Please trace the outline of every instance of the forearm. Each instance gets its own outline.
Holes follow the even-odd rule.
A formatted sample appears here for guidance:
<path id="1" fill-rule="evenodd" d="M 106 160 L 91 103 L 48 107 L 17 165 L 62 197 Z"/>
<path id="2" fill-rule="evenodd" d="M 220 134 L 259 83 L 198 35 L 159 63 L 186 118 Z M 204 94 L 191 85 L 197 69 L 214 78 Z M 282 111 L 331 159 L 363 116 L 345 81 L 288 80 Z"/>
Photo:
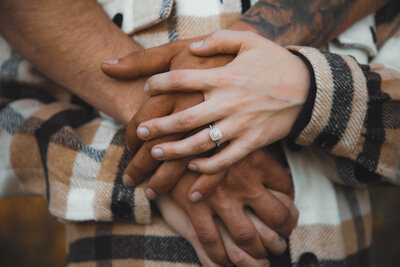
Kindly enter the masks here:
<path id="1" fill-rule="evenodd" d="M 337 36 L 347 28 L 365 16 L 377 10 L 389 1 L 387 0 L 378 1 L 376 0 L 357 0 L 335 1 L 332 0 L 323 2 L 319 0 L 315 0 L 307 1 L 303 0 L 299 1 L 261 0 L 247 11 L 231 28 L 233 30 L 247 30 L 255 32 L 277 43 L 284 45 L 290 44 L 307 45 L 318 47 L 322 45 Z"/>
<path id="2" fill-rule="evenodd" d="M 128 121 L 145 97 L 142 89 L 133 93 L 129 82 L 123 82 L 108 78 L 100 71 L 100 63 L 105 60 L 122 57 L 135 50 L 142 48 L 119 29 L 106 15 L 98 4 L 92 0 L 75 1 L 71 0 L 41 0 L 33 1 L 5 0 L 0 3 L 0 33 L 10 44 L 16 50 L 31 62 L 38 69 L 48 77 L 69 90 L 97 108 L 124 122 Z M 120 100 L 128 97 L 133 99 L 125 108 Z M 122 115 L 120 110 L 126 110 L 126 114 Z"/>

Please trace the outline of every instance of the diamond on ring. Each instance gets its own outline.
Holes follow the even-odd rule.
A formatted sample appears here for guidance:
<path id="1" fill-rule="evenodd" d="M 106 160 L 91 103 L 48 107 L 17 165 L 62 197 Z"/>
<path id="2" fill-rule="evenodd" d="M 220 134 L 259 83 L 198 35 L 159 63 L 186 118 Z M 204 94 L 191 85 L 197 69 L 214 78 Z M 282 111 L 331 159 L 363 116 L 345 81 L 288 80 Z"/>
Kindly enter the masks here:
<path id="1" fill-rule="evenodd" d="M 222 137 L 222 133 L 220 129 L 215 127 L 213 127 L 210 123 L 209 128 L 210 128 L 209 132 L 209 135 L 211 139 L 211 140 L 215 142 L 218 148 L 220 145 L 220 140 Z"/>

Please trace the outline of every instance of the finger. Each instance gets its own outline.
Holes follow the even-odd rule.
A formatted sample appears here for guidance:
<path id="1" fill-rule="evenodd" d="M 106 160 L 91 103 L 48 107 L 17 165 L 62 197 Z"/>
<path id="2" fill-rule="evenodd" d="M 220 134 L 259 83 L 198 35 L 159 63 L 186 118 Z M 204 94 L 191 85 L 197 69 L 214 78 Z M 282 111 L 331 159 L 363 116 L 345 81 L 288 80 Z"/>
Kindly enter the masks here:
<path id="1" fill-rule="evenodd" d="M 209 158 L 200 158 L 194 159 L 189 162 L 188 167 L 190 170 L 206 174 L 212 174 L 226 169 L 230 167 L 237 162 L 246 156 L 251 152 L 252 152 L 252 148 L 246 145 L 242 142 L 235 138 L 227 147 L 220 152 Z"/>
<path id="2" fill-rule="evenodd" d="M 230 265 L 229 261 L 220 236 L 217 227 L 210 211 L 203 206 L 193 205 L 188 215 L 192 223 L 198 238 L 203 247 L 212 260 L 217 263 L 223 265 Z"/>
<path id="3" fill-rule="evenodd" d="M 176 135 L 171 135 L 160 138 L 152 141 L 148 141 L 143 144 L 130 162 L 126 168 L 124 172 L 123 179 L 124 184 L 128 186 L 134 186 L 140 184 L 141 181 L 149 176 L 161 163 L 161 162 L 155 159 L 151 155 L 151 150 L 153 146 L 159 142 L 166 142 L 178 139 L 182 136 L 178 134 Z"/>
<path id="4" fill-rule="evenodd" d="M 232 124 L 230 119 L 226 119 L 216 123 L 212 128 L 219 130 L 222 136 L 217 142 L 212 140 L 210 136 L 210 127 L 204 127 L 204 129 L 197 133 L 182 140 L 159 144 L 153 147 L 152 152 L 153 157 L 159 160 L 169 160 L 181 158 L 190 156 L 194 155 L 198 155 L 208 151 L 216 147 L 218 142 L 220 146 L 221 145 L 237 136 L 237 132 L 231 126 Z"/>
<path id="5" fill-rule="evenodd" d="M 202 199 L 210 194 L 214 191 L 216 187 L 223 179 L 225 177 L 226 171 L 223 171 L 218 173 L 210 175 L 201 175 L 192 186 L 189 191 L 188 194 L 190 201 L 194 203 L 198 202 Z"/>
<path id="6" fill-rule="evenodd" d="M 215 267 L 219 266 L 211 260 L 202 246 L 195 233 L 193 226 L 185 212 L 168 196 L 165 195 L 160 197 L 157 201 L 157 205 L 163 217 L 168 224 L 171 227 L 191 244 L 195 250 L 198 257 L 202 265 L 206 266 Z"/>
<path id="7" fill-rule="evenodd" d="M 293 197 L 294 192 L 292 180 L 290 174 L 274 156 L 266 149 L 262 148 L 250 154 L 247 158 L 249 158 L 250 166 L 255 170 L 254 175 L 260 176 L 262 182 L 263 181 L 264 185 L 274 190 L 284 193 Z"/>
<path id="8" fill-rule="evenodd" d="M 246 202 L 254 211 L 261 220 L 271 228 L 285 238 L 288 238 L 292 230 L 292 223 L 291 214 L 289 208 L 285 205 L 270 192 L 274 191 L 270 189 L 264 189 L 259 191 L 256 195 L 248 199 Z"/>
<path id="9" fill-rule="evenodd" d="M 144 102 L 139 110 L 136 114 L 131 120 L 128 125 L 126 133 L 126 143 L 129 150 L 134 153 L 138 150 L 143 143 L 142 139 L 139 139 L 136 133 L 138 125 L 143 122 L 154 118 L 164 116 L 171 113 L 174 107 L 175 103 L 174 99 L 165 95 L 153 97 Z"/>
<path id="10" fill-rule="evenodd" d="M 289 195 L 273 190 L 268 190 L 279 200 L 289 209 L 292 229 L 293 229 L 296 227 L 298 220 L 299 216 L 299 212 L 294 203 L 292 199 Z"/>
<path id="11" fill-rule="evenodd" d="M 253 42 L 259 38 L 256 34 L 251 32 L 241 31 L 220 30 L 212 34 L 206 38 L 200 41 L 195 42 L 190 45 L 191 52 L 195 55 L 202 56 L 210 56 L 218 54 L 235 54 L 239 53 L 243 49 L 251 46 Z"/>
<path id="12" fill-rule="evenodd" d="M 234 203 L 230 203 L 229 206 L 225 204 L 216 204 L 212 205 L 214 210 L 224 223 L 232 238 L 238 247 L 242 249 L 252 256 L 258 258 L 266 258 L 267 253 L 256 230 L 254 226 L 249 219 L 245 214 L 242 206 Z"/>
<path id="13" fill-rule="evenodd" d="M 145 189 L 146 197 L 150 199 L 154 199 L 158 196 L 163 194 L 169 191 L 176 183 L 187 171 L 187 162 L 191 159 L 183 159 L 181 160 L 167 161 L 162 164 L 156 171 L 150 179 L 147 184 L 147 188 Z"/>
<path id="14" fill-rule="evenodd" d="M 245 212 L 248 217 L 255 227 L 262 241 L 262 242 L 269 252 L 270 252 L 275 255 L 279 255 L 285 252 L 285 251 L 287 247 L 287 242 L 274 231 L 264 223 L 256 216 L 255 217 L 254 213 L 247 210 L 245 210 Z"/>
<path id="15" fill-rule="evenodd" d="M 102 71 L 107 75 L 113 78 L 126 80 L 162 72 L 169 70 L 170 62 L 172 58 L 181 49 L 179 49 L 183 44 L 181 41 L 175 42 L 152 48 L 131 53 L 125 57 L 117 60 L 104 61 L 101 65 Z"/>
<path id="16" fill-rule="evenodd" d="M 266 259 L 260 259 L 258 260 L 252 257 L 236 245 L 229 234 L 226 229 L 221 222 L 217 221 L 217 226 L 221 235 L 224 245 L 229 257 L 233 264 L 239 267 L 245 267 L 252 266 L 256 267 L 260 266 L 261 267 L 270 266 L 268 260 Z"/>
<path id="17" fill-rule="evenodd" d="M 216 110 L 213 101 L 205 101 L 187 109 L 178 112 L 161 118 L 152 119 L 144 122 L 140 124 L 136 134 L 143 140 L 150 140 L 162 136 L 173 133 L 181 132 L 187 132 L 201 126 L 206 125 L 210 123 L 218 120 L 225 115 Z"/>
<path id="18" fill-rule="evenodd" d="M 210 69 L 196 69 L 174 70 L 168 72 L 155 75 L 148 79 L 145 87 L 145 91 L 152 96 L 160 94 L 175 92 L 180 91 L 184 92 L 191 91 L 205 91 L 216 87 L 220 79 L 219 76 L 219 72 L 220 68 L 214 68 Z"/>

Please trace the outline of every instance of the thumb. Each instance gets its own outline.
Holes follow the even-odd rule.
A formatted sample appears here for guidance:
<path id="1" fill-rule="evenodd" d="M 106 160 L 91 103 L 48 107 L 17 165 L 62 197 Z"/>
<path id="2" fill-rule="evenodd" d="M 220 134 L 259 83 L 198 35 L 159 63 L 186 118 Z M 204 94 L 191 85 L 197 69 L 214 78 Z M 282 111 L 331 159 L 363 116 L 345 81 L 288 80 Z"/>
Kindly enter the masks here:
<path id="1" fill-rule="evenodd" d="M 252 42 L 257 35 L 255 33 L 242 31 L 221 30 L 212 34 L 206 38 L 200 41 L 195 42 L 190 45 L 191 52 L 195 55 L 200 56 L 211 56 L 219 54 L 239 54 L 243 50 L 250 46 Z"/>
<path id="2" fill-rule="evenodd" d="M 179 46 L 178 42 L 175 42 L 164 45 L 131 53 L 121 59 L 105 61 L 101 64 L 101 68 L 104 73 L 110 77 L 119 79 L 126 80 L 168 71 L 171 59 L 178 53 L 179 49 L 176 48 Z"/>

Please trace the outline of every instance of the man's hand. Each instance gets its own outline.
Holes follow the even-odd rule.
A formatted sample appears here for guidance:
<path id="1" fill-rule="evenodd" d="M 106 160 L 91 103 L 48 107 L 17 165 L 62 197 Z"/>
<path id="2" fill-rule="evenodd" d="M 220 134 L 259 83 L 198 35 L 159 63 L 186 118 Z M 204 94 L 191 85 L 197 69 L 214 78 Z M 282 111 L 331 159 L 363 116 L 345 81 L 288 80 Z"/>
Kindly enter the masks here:
<path id="1" fill-rule="evenodd" d="M 194 42 L 206 37 L 206 36 L 175 41 L 167 44 L 145 50 L 141 53 L 138 54 L 133 52 L 124 57 L 111 62 L 112 64 L 104 62 L 101 67 L 104 73 L 113 78 L 121 80 L 131 80 L 140 77 L 176 69 L 185 69 L 189 68 L 200 69 L 205 69 L 223 66 L 233 60 L 233 56 L 225 55 L 209 57 L 207 58 L 194 56 L 190 50 L 190 44 Z"/>
<path id="2" fill-rule="evenodd" d="M 205 251 L 196 234 L 192 224 L 188 216 L 172 198 L 168 195 L 165 195 L 157 199 L 157 205 L 163 217 L 169 226 L 173 228 L 176 232 L 188 241 L 194 248 L 202 266 L 211 267 L 217 267 L 221 266 L 212 260 Z M 223 243 L 230 261 L 235 263 L 239 267 L 249 267 L 247 266 L 262 267 L 269 266 L 269 261 L 266 259 L 255 259 L 237 246 L 229 235 L 224 225 L 218 220 L 216 223 Z M 246 214 L 255 226 L 256 224 L 259 229 L 262 224 L 253 214 L 246 210 Z"/>
<path id="3" fill-rule="evenodd" d="M 175 113 L 200 103 L 204 100 L 202 94 L 194 93 L 192 94 L 183 94 L 165 95 L 150 99 L 146 101 L 130 122 L 127 131 L 127 144 L 129 149 L 133 152 L 137 152 L 125 171 L 124 180 L 125 184 L 132 186 L 139 183 L 155 170 L 160 165 L 160 161 L 155 160 L 151 155 L 151 150 L 153 146 L 162 142 L 180 140 L 185 134 L 178 134 L 166 136 L 162 138 L 149 141 L 145 143 L 137 137 L 136 132 L 137 126 L 142 122 L 149 119 Z M 225 65 L 230 62 L 233 58 L 232 56 L 218 56 L 206 58 L 193 56 L 190 52 L 189 45 L 192 41 L 200 40 L 197 38 L 178 41 L 173 43 L 150 49 L 143 53 L 137 54 L 133 53 L 119 60 L 117 64 L 102 64 L 102 70 L 108 75 L 114 78 L 129 80 L 133 75 L 136 77 L 145 76 L 155 71 L 159 72 L 171 69 L 196 68 L 211 68 Z M 161 184 L 158 185 L 154 180 L 155 186 L 161 187 Z M 167 188 L 170 189 L 174 183 Z"/>
<path id="4" fill-rule="evenodd" d="M 184 169 L 184 173 L 171 193 L 173 198 L 187 214 L 202 245 L 209 256 L 216 262 L 220 264 L 226 264 L 225 252 L 223 242 L 218 233 L 218 229 L 215 219 L 216 215 L 223 222 L 236 245 L 250 256 L 257 258 L 265 258 L 268 251 L 274 254 L 279 254 L 284 252 L 286 248 L 286 242 L 278 236 L 288 237 L 297 223 L 298 213 L 292 202 L 293 192 L 293 185 L 288 171 L 282 167 L 279 153 L 273 149 L 264 149 L 253 153 L 238 163 L 228 171 L 222 183 L 217 187 L 216 191 L 199 203 L 193 204 L 186 198 L 186 193 L 200 175 L 186 170 L 185 166 L 177 161 L 173 168 L 157 174 L 166 181 L 170 177 L 176 177 L 176 170 Z M 248 206 L 253 212 L 245 211 Z M 233 264 L 239 265 L 238 261 Z"/>

